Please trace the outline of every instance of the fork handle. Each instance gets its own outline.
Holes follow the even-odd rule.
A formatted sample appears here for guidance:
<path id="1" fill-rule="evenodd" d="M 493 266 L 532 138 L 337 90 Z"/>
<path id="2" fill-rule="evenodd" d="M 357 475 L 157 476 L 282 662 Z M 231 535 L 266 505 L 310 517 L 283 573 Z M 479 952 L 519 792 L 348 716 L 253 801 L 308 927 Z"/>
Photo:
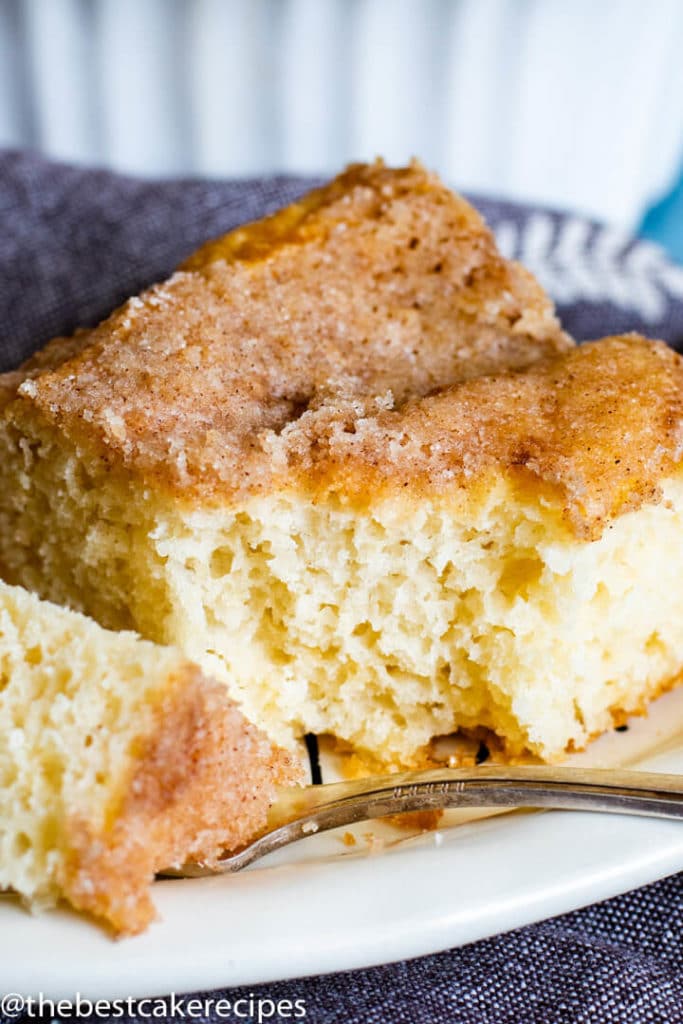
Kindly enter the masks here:
<path id="1" fill-rule="evenodd" d="M 474 768 L 438 768 L 307 788 L 298 813 L 307 815 L 324 812 L 326 821 L 329 816 L 344 818 L 339 824 L 349 824 L 356 820 L 421 810 L 472 807 L 540 807 L 609 812 L 668 818 L 683 818 L 683 775 L 627 770 L 574 768 L 547 766 L 482 766 Z M 361 816 L 357 819 L 352 818 L 357 810 Z"/>
<path id="2" fill-rule="evenodd" d="M 513 767 L 504 765 L 472 768 L 439 768 L 361 780 L 352 794 L 342 781 L 339 796 L 342 802 L 359 800 L 397 803 L 404 811 L 462 807 L 547 807 L 644 815 L 650 817 L 683 818 L 683 775 L 598 768 L 568 768 L 540 765 Z M 325 805 L 335 796 L 330 786 Z M 384 809 L 376 805 L 377 812 Z"/>

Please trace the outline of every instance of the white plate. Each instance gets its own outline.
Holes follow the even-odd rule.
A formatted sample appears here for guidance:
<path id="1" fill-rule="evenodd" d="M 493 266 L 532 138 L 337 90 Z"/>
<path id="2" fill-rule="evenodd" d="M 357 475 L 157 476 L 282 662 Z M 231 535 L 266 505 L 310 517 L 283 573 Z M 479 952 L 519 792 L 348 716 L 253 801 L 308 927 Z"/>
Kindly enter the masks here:
<path id="1" fill-rule="evenodd" d="M 456 946 L 594 902 L 683 869 L 683 828 L 679 823 L 575 812 L 500 815 L 413 837 L 381 825 L 371 829 L 387 841 L 382 853 L 371 852 L 363 837 L 371 825 L 357 826 L 358 845 L 349 847 L 334 833 L 314 837 L 277 854 L 241 874 L 209 879 L 157 882 L 153 893 L 162 919 L 140 937 L 115 943 L 94 925 L 65 909 L 34 917 L 25 912 L 13 896 L 0 897 L 0 990 L 72 999 L 77 991 L 88 997 L 109 998 L 201 990 L 367 966 L 420 955 Z M 638 764 L 655 770 L 683 772 L 683 689 L 659 699 L 647 719 L 634 720 L 628 732 L 605 736 L 576 761 L 595 765 Z"/>

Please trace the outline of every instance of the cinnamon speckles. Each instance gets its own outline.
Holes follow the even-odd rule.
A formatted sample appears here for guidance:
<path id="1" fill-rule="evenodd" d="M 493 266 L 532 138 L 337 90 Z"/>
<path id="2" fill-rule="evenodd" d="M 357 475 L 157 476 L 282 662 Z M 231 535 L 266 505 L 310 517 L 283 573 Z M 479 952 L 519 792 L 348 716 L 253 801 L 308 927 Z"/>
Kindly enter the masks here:
<path id="1" fill-rule="evenodd" d="M 616 515 L 660 499 L 659 481 L 677 468 L 683 431 L 683 359 L 662 343 L 628 335 L 593 342 L 522 371 L 481 376 L 405 403 L 401 408 L 373 413 L 369 408 L 357 411 L 355 432 L 337 430 L 339 408 L 322 408 L 288 440 L 289 471 L 320 494 L 329 487 L 362 504 L 383 492 L 404 488 L 408 482 L 416 495 L 446 496 L 488 474 L 518 474 L 555 492 L 569 527 L 585 539 L 595 539 Z"/>
<path id="2" fill-rule="evenodd" d="M 205 245 L 170 279 L 127 303 L 96 329 L 52 342 L 17 375 L 0 382 L 9 417 L 39 416 L 71 443 L 107 457 L 113 470 L 192 499 L 231 503 L 280 485 L 283 474 L 297 474 L 317 487 L 345 444 L 359 465 L 393 463 L 394 436 L 424 429 L 431 439 L 436 411 L 429 403 L 464 381 L 524 367 L 572 348 L 554 316 L 552 305 L 531 275 L 499 254 L 492 236 L 474 209 L 417 164 L 393 171 L 380 163 L 354 166 L 325 187 L 276 214 Z M 382 415 L 393 416 L 400 425 L 387 436 L 387 450 L 370 452 L 374 440 L 383 437 Z M 434 479 L 453 480 L 458 467 L 444 465 Z M 391 392 L 394 409 L 381 411 L 377 397 Z M 431 467 L 447 456 L 420 455 Z M 463 464 L 477 466 L 479 456 L 470 452 Z"/>

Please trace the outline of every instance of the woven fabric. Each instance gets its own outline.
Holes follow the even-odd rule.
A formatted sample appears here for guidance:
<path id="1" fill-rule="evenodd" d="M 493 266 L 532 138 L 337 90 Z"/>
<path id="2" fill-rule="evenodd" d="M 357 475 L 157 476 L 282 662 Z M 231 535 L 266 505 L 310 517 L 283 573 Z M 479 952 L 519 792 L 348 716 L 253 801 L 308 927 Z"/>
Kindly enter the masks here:
<path id="1" fill-rule="evenodd" d="M 683 876 L 676 876 L 611 901 L 463 948 L 390 966 L 230 991 L 227 998 L 305 999 L 306 1020 L 321 1024 L 382 1024 L 395 1021 L 407 1024 L 525 1024 L 683 1022 Z M 51 164 L 25 152 L 0 155 L 0 369 L 10 369 L 50 337 L 97 321 L 126 297 L 164 276 L 203 240 L 271 210 L 300 194 L 312 181 L 286 177 L 236 182 L 143 182 L 106 173 Z M 660 249 L 576 216 L 478 198 L 477 204 L 492 225 L 505 252 L 524 260 L 556 298 L 565 327 L 580 340 L 629 329 L 641 330 L 683 349 L 683 270 L 669 263 Z"/>

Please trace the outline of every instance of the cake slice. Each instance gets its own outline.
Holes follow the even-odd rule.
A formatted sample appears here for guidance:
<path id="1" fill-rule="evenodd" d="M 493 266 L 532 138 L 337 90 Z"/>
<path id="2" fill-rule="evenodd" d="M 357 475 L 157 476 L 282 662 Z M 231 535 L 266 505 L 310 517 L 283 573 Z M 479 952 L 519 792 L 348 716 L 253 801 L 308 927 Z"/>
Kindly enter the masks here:
<path id="1" fill-rule="evenodd" d="M 110 633 L 82 615 L 39 600 L 36 596 L 2 583 L 0 593 L 0 886 L 14 889 L 32 906 L 43 907 L 63 898 L 107 923 L 119 935 L 140 932 L 155 915 L 149 890 L 155 871 L 196 857 L 210 861 L 225 849 L 242 845 L 263 826 L 277 783 L 293 781 L 298 776 L 292 760 L 248 723 L 227 696 L 226 687 L 209 680 L 179 652 L 144 641 L 131 633 Z"/>
<path id="2" fill-rule="evenodd" d="M 560 330 L 550 302 L 530 275 L 502 258 L 477 212 L 417 165 L 396 172 L 379 164 L 356 168 L 284 211 L 207 245 L 167 282 L 132 300 L 96 329 L 54 342 L 19 372 L 5 377 L 0 469 L 0 563 L 7 577 L 118 629 L 132 626 L 154 640 L 176 644 L 226 685 L 248 717 L 284 745 L 306 732 L 330 733 L 381 765 L 419 764 L 432 737 L 458 729 L 494 733 L 508 757 L 559 758 L 675 682 L 683 665 L 683 630 L 675 610 L 683 576 L 681 453 L 681 361 L 665 346 L 634 337 L 607 339 L 576 349 Z"/>

